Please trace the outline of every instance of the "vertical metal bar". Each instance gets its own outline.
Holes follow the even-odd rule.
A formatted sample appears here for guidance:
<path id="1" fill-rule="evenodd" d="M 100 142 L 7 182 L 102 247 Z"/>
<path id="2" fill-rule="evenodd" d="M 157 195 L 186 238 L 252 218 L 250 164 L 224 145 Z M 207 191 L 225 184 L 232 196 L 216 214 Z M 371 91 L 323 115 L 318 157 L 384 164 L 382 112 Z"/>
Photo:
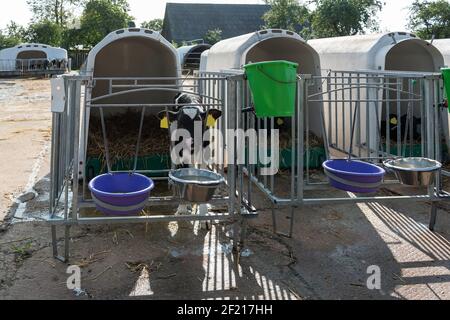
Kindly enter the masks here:
<path id="1" fill-rule="evenodd" d="M 335 128 L 336 146 L 337 148 L 341 148 L 341 146 L 339 143 L 339 131 L 338 112 L 338 73 L 335 74 L 334 83 L 334 101 L 333 101 L 335 108 L 335 119 L 334 124 Z"/>
<path id="2" fill-rule="evenodd" d="M 346 113 L 347 113 L 345 101 L 346 97 L 346 88 L 345 88 L 347 84 L 345 80 L 345 74 L 343 71 L 341 74 L 342 89 L 340 93 L 341 95 L 341 101 L 342 123 L 341 123 L 343 135 L 342 142 L 342 146 L 344 150 L 347 150 L 346 145 L 346 139 L 347 141 L 345 132 L 346 124 Z"/>
<path id="3" fill-rule="evenodd" d="M 372 89 L 368 87 L 367 87 L 365 91 L 366 91 L 366 100 L 365 104 L 366 118 L 366 126 L 365 124 L 366 130 L 366 146 L 367 152 L 366 154 L 367 158 L 371 158 L 371 117 L 372 111 L 370 108 L 371 91 Z M 372 85 L 373 81 L 372 75 L 370 79 L 370 81 L 368 77 L 367 83 L 368 85 Z M 369 77 L 369 74 L 365 76 Z"/>
<path id="4" fill-rule="evenodd" d="M 236 160 L 236 138 L 234 137 L 234 141 L 228 141 L 233 146 L 233 150 L 230 150 L 233 159 L 228 158 L 228 167 L 229 189 L 229 209 L 231 215 L 235 215 L 235 204 L 236 174 L 236 166 L 235 168 Z M 236 96 L 236 81 L 229 78 L 227 81 L 227 105 L 228 127 L 232 128 L 236 121 L 236 111 L 237 107 L 236 105 L 237 101 Z"/>
<path id="5" fill-rule="evenodd" d="M 328 98 L 327 96 L 328 102 L 327 101 L 328 111 L 328 126 L 327 130 L 329 139 L 328 144 L 326 147 L 327 150 L 333 143 L 332 128 L 332 117 L 331 98 L 331 71 L 330 71 L 327 76 L 327 80 L 326 78 L 327 84 L 327 88 Z"/>
<path id="6" fill-rule="evenodd" d="M 421 129 L 421 156 L 424 157 L 426 156 L 426 125 L 427 123 L 426 118 L 426 114 L 425 109 L 426 111 L 425 85 L 423 80 L 421 78 L 419 87 L 420 89 L 420 95 L 421 99 L 420 104 Z"/>
<path id="7" fill-rule="evenodd" d="M 310 120 L 309 111 L 309 105 L 308 105 L 306 106 L 305 107 L 304 112 L 305 130 L 306 134 L 304 142 L 300 140 L 300 143 L 305 143 L 306 165 L 305 163 L 306 173 L 306 183 L 309 184 L 310 180 L 310 162 L 311 164 L 310 157 L 310 127 L 309 118 Z M 304 97 L 301 99 L 305 99 L 303 100 L 306 101 L 309 94 L 308 91 L 308 85 L 305 85 L 304 92 L 303 91 Z"/>
<path id="8" fill-rule="evenodd" d="M 357 133 L 358 141 L 357 139 L 358 147 L 358 155 L 361 159 L 362 154 L 361 145 L 362 145 L 361 126 L 362 121 L 361 104 L 358 109 L 357 124 L 358 122 L 357 129 Z M 361 97 L 361 78 L 359 72 L 357 75 L 357 101 L 360 101 Z M 366 79 L 366 84 L 367 82 L 367 77 Z"/>
<path id="9" fill-rule="evenodd" d="M 434 150 L 433 124 L 434 123 L 433 119 L 432 106 L 432 98 L 430 90 L 431 88 L 430 80 L 426 79 L 425 81 L 424 79 L 425 86 L 424 84 L 425 92 L 424 96 L 425 98 L 425 104 L 426 122 L 427 126 L 426 130 L 427 150 L 427 155 L 425 155 L 429 158 L 433 158 Z"/>
<path id="10" fill-rule="evenodd" d="M 136 146 L 136 153 L 134 161 L 133 172 L 134 173 L 137 171 L 139 154 L 143 128 L 146 110 L 146 107 L 143 107 L 141 112 L 141 116 L 139 128 L 138 139 Z"/>
<path id="11" fill-rule="evenodd" d="M 396 111 L 397 117 L 397 156 L 401 156 L 402 152 L 402 148 L 401 129 L 401 92 L 402 80 L 399 78 L 397 78 L 397 85 L 396 89 L 397 97 L 397 107 Z"/>
<path id="12" fill-rule="evenodd" d="M 392 155 L 391 154 L 391 145 L 390 128 L 391 124 L 390 123 L 390 101 L 391 101 L 390 97 L 391 93 L 390 90 L 391 82 L 389 77 L 387 80 L 387 84 L 385 83 L 386 88 L 385 91 L 386 103 L 385 101 L 386 108 L 385 112 L 386 130 L 385 134 L 386 152 L 386 156 Z"/>
<path id="13" fill-rule="evenodd" d="M 72 157 L 73 161 L 73 187 L 72 210 L 72 220 L 76 220 L 78 215 L 79 186 L 79 167 L 78 158 L 80 142 L 80 136 L 79 138 L 80 130 L 81 101 L 81 81 L 78 80 L 74 82 L 75 86 L 74 90 L 75 94 L 75 98 L 73 101 L 74 104 L 71 110 L 74 114 L 74 124 L 70 133 L 73 137 L 73 153 Z"/>

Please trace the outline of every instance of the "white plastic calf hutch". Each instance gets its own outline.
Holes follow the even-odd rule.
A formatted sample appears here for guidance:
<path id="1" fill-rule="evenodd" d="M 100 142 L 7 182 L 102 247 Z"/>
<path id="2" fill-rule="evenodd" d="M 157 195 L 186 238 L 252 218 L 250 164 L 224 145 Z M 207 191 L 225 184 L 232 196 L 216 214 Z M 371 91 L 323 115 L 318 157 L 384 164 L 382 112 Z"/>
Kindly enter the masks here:
<path id="1" fill-rule="evenodd" d="M 133 28 L 118 30 L 109 34 L 91 50 L 86 61 L 86 67 L 83 72 L 87 76 L 92 77 L 94 85 L 92 88 L 87 88 L 86 95 L 87 104 L 100 104 L 105 106 L 104 111 L 106 119 L 122 114 L 130 110 L 130 106 L 136 105 L 137 108 L 131 112 L 140 112 L 139 106 L 148 104 L 161 105 L 161 108 L 152 108 L 146 111 L 146 115 L 155 115 L 163 109 L 165 104 L 172 104 L 178 91 L 178 80 L 181 76 L 181 69 L 177 50 L 160 34 L 148 29 Z M 80 161 L 80 172 L 84 172 L 84 163 L 86 158 L 91 116 L 99 118 L 99 108 L 87 108 L 86 115 L 82 115 L 82 121 L 85 121 L 84 130 L 81 134 Z M 149 90 L 152 85 L 161 87 L 163 81 L 168 90 Z M 116 107 L 121 104 L 129 107 L 127 108 Z M 115 108 L 108 108 L 108 105 L 115 105 Z M 127 91 L 123 95 L 120 91 Z M 138 122 L 136 128 L 140 127 Z"/>
<path id="2" fill-rule="evenodd" d="M 199 70 L 200 66 L 201 57 L 202 53 L 210 49 L 212 45 L 206 44 L 196 44 L 198 45 L 184 46 L 177 49 L 179 56 L 181 65 L 183 69 L 192 70 Z"/>
<path id="3" fill-rule="evenodd" d="M 440 40 L 435 40 L 432 42 L 435 47 L 441 52 L 444 58 L 444 62 L 447 67 L 449 67 L 450 65 L 450 39 L 438 39 Z"/>
<path id="4" fill-rule="evenodd" d="M 68 54 L 66 50 L 61 48 L 58 48 L 43 44 L 36 44 L 33 43 L 29 44 L 21 44 L 11 48 L 4 49 L 0 51 L 0 72 L 18 72 L 37 71 L 41 71 L 44 69 L 66 69 L 68 66 Z"/>
<path id="5" fill-rule="evenodd" d="M 208 51 L 202 55 L 201 67 L 200 71 L 213 72 L 219 72 L 234 69 L 241 70 L 244 65 L 251 63 L 279 60 L 285 60 L 297 63 L 299 64 L 298 73 L 320 76 L 321 72 L 321 64 L 318 53 L 297 34 L 290 31 L 275 29 L 269 29 L 243 35 L 221 41 L 216 44 Z M 309 123 L 311 131 L 320 136 L 321 134 L 320 113 L 315 113 L 309 115 Z M 321 91 L 320 84 L 310 88 L 311 93 Z"/>
<path id="6" fill-rule="evenodd" d="M 324 89 L 329 96 L 329 100 L 342 100 L 342 106 L 349 106 L 344 108 L 331 108 L 329 104 L 324 103 L 324 113 L 331 144 L 343 151 L 350 150 L 351 130 L 351 125 L 355 108 L 359 103 L 359 129 L 354 138 L 354 149 L 363 149 L 373 156 L 372 152 L 376 147 L 376 138 L 384 122 L 399 127 L 398 133 L 402 135 L 400 127 L 406 125 L 401 123 L 401 117 L 411 119 L 421 119 L 420 106 L 412 99 L 420 95 L 421 89 L 416 81 L 408 82 L 398 79 L 397 83 L 393 83 L 392 74 L 388 83 L 384 83 L 384 89 L 376 84 L 367 82 L 365 78 L 350 77 L 350 72 L 361 71 L 363 73 L 370 70 L 374 72 L 403 73 L 414 73 L 421 75 L 438 72 L 444 65 L 444 60 L 442 55 L 436 47 L 412 34 L 403 32 L 382 34 L 361 35 L 311 40 L 307 42 L 319 53 L 324 75 L 329 74 L 334 77 L 334 85 L 331 81 L 329 87 Z M 373 85 L 373 90 L 367 91 L 367 96 L 358 96 L 358 87 Z M 350 90 L 338 91 L 333 91 L 333 87 L 340 85 L 346 81 Z M 382 108 L 371 108 L 371 101 L 382 101 Z M 390 119 L 391 113 L 396 115 L 395 120 Z M 448 133 L 448 124 L 444 122 L 444 126 Z"/>

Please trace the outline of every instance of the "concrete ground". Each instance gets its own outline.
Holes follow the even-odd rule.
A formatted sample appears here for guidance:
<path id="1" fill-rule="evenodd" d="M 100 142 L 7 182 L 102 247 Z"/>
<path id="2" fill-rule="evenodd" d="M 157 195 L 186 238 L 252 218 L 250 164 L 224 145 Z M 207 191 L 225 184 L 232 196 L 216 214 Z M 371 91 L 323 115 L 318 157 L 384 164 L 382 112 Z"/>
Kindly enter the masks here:
<path id="1" fill-rule="evenodd" d="M 450 299 L 450 212 L 446 206 L 440 209 L 435 233 L 428 230 L 429 204 L 402 202 L 388 204 L 324 205 L 295 210 L 296 222 L 292 239 L 273 234 L 270 205 L 259 193 L 255 195 L 261 217 L 250 222 L 246 248 L 238 262 L 231 249 L 231 225 L 215 223 L 210 230 L 200 228 L 199 224 L 182 223 L 139 225 L 85 226 L 72 228 L 71 236 L 71 264 L 80 266 L 82 271 L 81 285 L 84 292 L 69 291 L 66 286 L 68 265 L 52 259 L 50 228 L 38 221 L 48 209 L 49 167 L 49 151 L 44 141 L 40 146 L 22 152 L 29 164 L 21 166 L 22 159 L 16 163 L 12 161 L 0 173 L 0 181 L 8 183 L 14 168 L 17 189 L 7 207 L 8 217 L 0 230 L 0 299 L 272 299 Z M 379 267 L 381 289 L 369 290 L 367 284 L 372 266 Z M 290 213 L 288 209 L 276 209 L 280 231 L 288 231 Z M 308 192 L 307 197 L 347 196 L 341 192 L 330 190 L 325 192 Z M 32 200 L 22 203 L 15 198 L 30 189 L 35 196 Z M 8 159 L 16 155 L 17 149 L 2 149 L 3 158 Z M 49 118 L 47 106 L 37 113 Z M 63 231 L 59 229 L 58 238 L 62 246 Z M 394 191 L 401 193 L 408 191 L 402 188 Z M 382 190 L 383 195 L 392 191 Z"/>

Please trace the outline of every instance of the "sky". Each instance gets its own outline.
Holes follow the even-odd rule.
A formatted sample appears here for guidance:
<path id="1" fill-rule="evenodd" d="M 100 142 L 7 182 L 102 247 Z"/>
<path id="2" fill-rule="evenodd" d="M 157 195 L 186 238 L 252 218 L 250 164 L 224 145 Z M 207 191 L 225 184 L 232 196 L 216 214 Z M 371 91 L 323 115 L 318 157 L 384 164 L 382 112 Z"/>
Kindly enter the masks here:
<path id="1" fill-rule="evenodd" d="M 176 0 L 169 1 L 157 0 L 128 0 L 131 7 L 131 15 L 134 16 L 138 26 L 143 21 L 164 17 L 165 5 L 168 2 L 193 3 L 242 3 L 263 4 L 263 0 Z M 383 10 L 379 16 L 381 31 L 409 31 L 407 27 L 408 7 L 414 0 L 384 0 L 385 5 Z M 4 28 L 11 20 L 23 25 L 28 25 L 31 15 L 25 0 L 14 0 L 9 2 L 8 5 L 2 7 L 0 14 L 0 29 Z M 2 2 L 6 2 L 6 0 L 0 0 Z"/>

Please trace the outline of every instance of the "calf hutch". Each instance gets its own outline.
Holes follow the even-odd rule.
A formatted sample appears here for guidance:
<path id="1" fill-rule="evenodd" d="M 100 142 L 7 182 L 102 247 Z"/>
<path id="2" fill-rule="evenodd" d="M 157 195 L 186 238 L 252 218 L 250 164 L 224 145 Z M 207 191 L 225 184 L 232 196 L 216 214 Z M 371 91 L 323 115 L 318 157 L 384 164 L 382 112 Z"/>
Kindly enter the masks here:
<path id="1" fill-rule="evenodd" d="M 450 39 L 440 39 L 432 41 L 432 44 L 440 51 L 444 58 L 444 62 L 446 67 L 450 67 Z"/>
<path id="2" fill-rule="evenodd" d="M 0 74 L 7 76 L 58 74 L 65 73 L 70 67 L 67 50 L 60 48 L 58 48 L 43 44 L 21 44 L 14 47 L 1 50 L 0 53 Z"/>
<path id="3" fill-rule="evenodd" d="M 322 74 L 318 53 L 297 34 L 282 30 L 265 30 L 222 41 L 203 53 L 199 77 L 182 78 L 179 54 L 162 36 L 149 30 L 135 28 L 112 32 L 89 53 L 85 73 L 52 79 L 52 109 L 53 119 L 49 225 L 52 229 L 53 253 L 58 258 L 57 226 L 64 226 L 64 262 L 69 258 L 70 228 L 76 224 L 174 222 L 223 222 L 238 260 L 245 241 L 248 218 L 259 218 L 254 203 L 256 187 L 269 202 L 272 213 L 274 231 L 278 232 L 278 216 L 286 212 L 276 209 L 285 206 L 290 209 L 288 237 L 292 235 L 299 208 L 310 206 L 411 201 L 431 203 L 429 229 L 434 230 L 439 202 L 450 200 L 450 193 L 441 182 L 450 173 L 442 167 L 445 151 L 442 147 L 443 136 L 448 137 L 448 127 L 442 126 L 449 112 L 441 107 L 443 99 L 442 75 L 436 72 L 443 64 L 443 57 L 435 48 L 411 35 L 391 34 L 365 44 L 364 64 L 356 65 L 356 56 L 334 55 L 343 64 Z M 387 193 L 379 188 L 399 184 L 418 187 L 404 195 Z M 384 48 L 383 71 L 369 62 L 382 54 L 371 47 Z M 415 136 L 415 115 L 420 115 L 419 135 Z M 183 129 L 189 133 L 180 140 L 175 129 Z M 420 71 L 406 71 L 416 60 Z M 321 146 L 324 156 L 315 156 L 313 151 Z M 344 49 L 360 48 L 348 41 Z M 325 175 L 312 170 L 323 166 Z M 417 142 L 419 154 L 412 157 Z M 319 197 L 309 192 L 324 191 Z M 183 162 L 192 155 L 194 162 Z M 346 70 L 351 63 L 356 70 Z M 187 146 L 180 153 L 179 145 Z M 404 70 L 390 72 L 387 68 Z M 403 126 L 403 111 L 407 117 Z M 341 155 L 330 154 L 337 150 Z M 390 108 L 396 112 L 391 117 Z M 196 136 L 204 139 L 198 143 Z"/>
<path id="4" fill-rule="evenodd" d="M 53 119 L 50 212 L 52 228 L 54 256 L 58 256 L 56 228 L 60 223 L 65 226 L 65 247 L 62 261 L 69 259 L 70 227 L 74 224 L 174 222 L 185 221 L 199 222 L 230 221 L 234 248 L 238 251 L 245 236 L 245 218 L 257 216 L 257 212 L 246 195 L 250 194 L 248 187 L 243 185 L 243 171 L 235 159 L 226 169 L 222 160 L 210 162 L 199 152 L 190 145 L 191 138 L 173 142 L 171 138 L 174 129 L 180 128 L 191 133 L 197 123 L 202 123 L 200 130 L 216 128 L 217 135 L 225 136 L 228 129 L 237 128 L 236 105 L 229 104 L 225 111 L 224 106 L 230 95 L 236 94 L 232 88 L 216 96 L 200 94 L 198 88 L 206 82 L 212 82 L 220 87 L 227 86 L 226 76 L 213 79 L 193 77 L 188 81 L 182 77 L 178 53 L 175 48 L 159 34 L 150 30 L 134 28 L 112 32 L 90 52 L 85 69 L 81 75 L 63 76 L 52 80 L 52 103 Z M 231 150 L 232 146 L 222 147 L 209 158 L 223 158 L 226 150 Z M 182 142 L 189 146 L 180 153 L 173 150 Z M 190 163 L 182 159 L 190 156 L 192 148 L 195 159 Z M 237 157 L 236 144 L 231 159 Z M 218 120 L 227 116 L 228 123 Z"/>
<path id="5" fill-rule="evenodd" d="M 132 28 L 119 30 L 111 33 L 93 48 L 87 58 L 83 74 L 93 79 L 93 86 L 86 89 L 86 100 L 91 104 L 100 104 L 105 106 L 114 105 L 115 107 L 104 109 L 104 115 L 110 127 L 110 132 L 124 141 L 129 137 L 133 140 L 139 121 L 132 121 L 140 118 L 141 105 L 151 104 L 158 107 L 149 108 L 146 113 L 146 124 L 145 128 L 146 138 L 154 137 L 156 143 L 149 142 L 151 150 L 144 156 L 153 156 L 156 163 L 160 163 L 161 168 L 165 168 L 167 160 L 161 159 L 168 153 L 168 149 L 160 148 L 160 138 L 167 138 L 169 134 L 162 136 L 165 131 L 159 129 L 159 121 L 155 116 L 167 106 L 172 103 L 179 90 L 178 86 L 181 75 L 179 56 L 176 49 L 158 33 L 147 29 Z M 91 108 L 89 106 L 83 115 L 85 123 L 82 133 L 80 153 L 80 172 L 84 173 L 87 167 L 87 178 L 91 179 L 101 171 L 102 167 L 98 160 L 98 156 L 102 155 L 102 149 L 96 141 L 101 134 L 100 108 Z M 126 161 L 133 157 L 125 152 L 120 160 Z M 144 157 L 141 164 L 146 167 Z M 158 89 L 165 86 L 164 90 Z"/>
<path id="6" fill-rule="evenodd" d="M 242 70 L 243 66 L 250 63 L 254 63 L 266 61 L 283 60 L 298 63 L 298 73 L 320 76 L 321 72 L 321 64 L 318 53 L 297 34 L 291 31 L 275 29 L 270 29 L 251 33 L 221 41 L 214 45 L 206 54 L 201 57 L 207 61 L 201 63 L 203 68 L 199 71 L 210 72 L 219 72 L 229 70 Z M 320 116 L 317 112 L 309 115 L 309 124 L 312 131 L 317 135 L 321 135 L 320 128 Z M 320 84 L 310 88 L 311 92 L 320 92 Z"/>
<path id="7" fill-rule="evenodd" d="M 421 114 L 421 108 L 418 102 L 423 89 L 417 81 L 406 82 L 405 77 L 394 77 L 406 73 L 414 74 L 419 78 L 439 72 L 445 63 L 442 55 L 436 47 L 428 42 L 418 38 L 413 34 L 401 32 L 383 34 L 361 35 L 311 40 L 307 42 L 319 53 L 324 73 L 334 77 L 334 81 L 328 83 L 329 87 L 324 89 L 328 94 L 327 100 L 339 100 L 348 107 L 344 108 L 338 107 L 333 109 L 330 104 L 324 102 L 324 112 L 331 145 L 342 151 L 347 151 L 351 148 L 356 152 L 367 152 L 367 155 L 375 155 L 378 143 L 384 143 L 385 151 L 395 147 L 398 155 L 401 151 L 399 146 L 394 146 L 393 139 L 401 140 L 409 139 L 413 140 L 423 133 L 424 126 L 420 123 L 426 115 Z M 367 78 L 350 76 L 352 72 L 368 72 L 390 73 L 391 77 L 382 77 L 376 78 L 376 83 L 369 83 Z M 359 110 L 357 117 L 360 122 L 360 128 L 352 140 L 350 125 L 356 106 Z M 367 90 L 367 95 L 361 96 L 360 85 L 371 86 L 373 90 Z M 445 128 L 448 144 L 448 122 L 446 117 L 442 117 L 442 124 Z M 347 90 L 340 91 L 334 90 L 342 84 L 347 84 Z M 373 108 L 375 100 L 382 104 L 382 108 Z M 381 129 L 381 142 L 373 138 L 377 136 Z M 354 141 L 350 147 L 350 140 Z"/>
<path id="8" fill-rule="evenodd" d="M 177 49 L 179 56 L 181 64 L 182 69 L 191 71 L 199 70 L 202 53 L 210 49 L 212 45 L 206 44 L 195 44 L 197 45 L 185 46 L 181 47 Z"/>

